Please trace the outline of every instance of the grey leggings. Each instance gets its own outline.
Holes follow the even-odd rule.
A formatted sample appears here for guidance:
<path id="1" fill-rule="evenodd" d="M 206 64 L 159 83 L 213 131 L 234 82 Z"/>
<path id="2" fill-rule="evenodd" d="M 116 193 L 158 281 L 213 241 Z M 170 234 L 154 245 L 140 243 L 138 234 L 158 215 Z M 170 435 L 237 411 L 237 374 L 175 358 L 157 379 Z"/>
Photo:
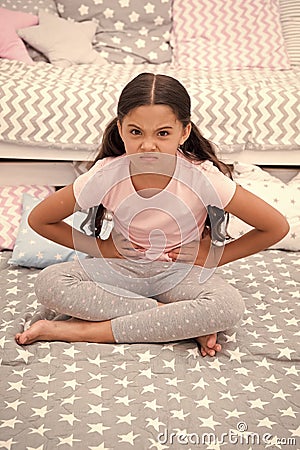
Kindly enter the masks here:
<path id="1" fill-rule="evenodd" d="M 228 329 L 239 321 L 244 311 L 244 303 L 238 291 L 217 275 L 213 275 L 203 283 L 199 278 L 202 268 L 180 263 L 167 263 L 159 261 L 146 263 L 117 259 L 94 259 L 56 264 L 41 271 L 36 281 L 35 288 L 39 302 L 48 308 L 63 314 L 90 321 L 100 321 L 111 320 L 113 334 L 117 343 L 160 342 L 183 340 Z M 157 301 L 166 304 L 162 307 L 158 307 Z"/>

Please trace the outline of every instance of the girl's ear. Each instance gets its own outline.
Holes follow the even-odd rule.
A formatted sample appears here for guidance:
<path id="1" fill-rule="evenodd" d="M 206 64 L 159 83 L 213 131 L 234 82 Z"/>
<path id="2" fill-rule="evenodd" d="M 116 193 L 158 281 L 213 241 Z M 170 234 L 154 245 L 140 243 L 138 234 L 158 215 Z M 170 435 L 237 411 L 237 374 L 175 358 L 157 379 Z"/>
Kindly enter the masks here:
<path id="1" fill-rule="evenodd" d="M 122 133 L 122 129 L 120 121 L 118 119 L 117 124 L 118 130 L 121 138 L 123 141 Z"/>
<path id="2" fill-rule="evenodd" d="M 185 141 L 189 138 L 191 132 L 192 126 L 190 122 L 184 129 L 183 132 L 182 138 L 180 142 L 180 145 L 183 145 Z"/>

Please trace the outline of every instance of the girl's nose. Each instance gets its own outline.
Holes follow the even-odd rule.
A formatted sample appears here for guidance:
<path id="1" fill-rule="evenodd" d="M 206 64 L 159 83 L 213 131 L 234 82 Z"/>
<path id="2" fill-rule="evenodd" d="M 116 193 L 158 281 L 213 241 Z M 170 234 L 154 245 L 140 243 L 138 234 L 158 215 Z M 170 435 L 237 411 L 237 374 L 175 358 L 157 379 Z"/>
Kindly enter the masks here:
<path id="1" fill-rule="evenodd" d="M 144 140 L 141 145 L 141 150 L 145 152 L 157 151 L 157 147 L 155 141 L 148 139 L 149 140 Z"/>

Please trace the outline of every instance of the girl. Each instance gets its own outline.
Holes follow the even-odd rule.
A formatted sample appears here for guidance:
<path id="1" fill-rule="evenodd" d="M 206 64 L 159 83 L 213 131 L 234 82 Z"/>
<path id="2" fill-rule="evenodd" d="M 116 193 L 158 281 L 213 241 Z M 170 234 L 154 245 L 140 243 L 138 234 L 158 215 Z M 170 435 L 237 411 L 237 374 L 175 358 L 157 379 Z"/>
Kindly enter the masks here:
<path id="1" fill-rule="evenodd" d="M 36 232 L 62 245 L 88 253 L 91 257 L 80 261 L 57 264 L 44 269 L 38 276 L 35 287 L 38 300 L 48 308 L 65 315 L 68 320 L 40 320 L 32 324 L 29 329 L 15 336 L 18 344 L 29 344 L 38 340 L 82 341 L 104 343 L 163 342 L 195 338 L 200 347 L 202 356 L 214 356 L 222 347 L 217 342 L 217 333 L 237 323 L 244 311 L 244 304 L 238 292 L 213 272 L 213 268 L 252 254 L 270 246 L 284 237 L 288 231 L 287 221 L 278 211 L 232 181 L 228 168 L 218 160 L 211 144 L 201 134 L 190 118 L 190 98 L 184 87 L 176 80 L 168 76 L 143 73 L 132 80 L 122 91 L 117 108 L 117 116 L 108 126 L 104 134 L 99 155 L 93 167 L 75 180 L 74 184 L 60 190 L 40 203 L 30 214 L 29 224 Z M 221 247 L 211 244 L 211 237 L 207 232 L 207 210 L 213 206 L 217 212 L 232 213 L 254 228 L 242 237 Z M 76 210 L 85 210 L 98 205 L 94 237 L 73 229 L 62 221 Z M 105 231 L 100 225 L 114 224 L 114 232 L 110 234 L 111 228 Z M 111 221 L 102 220 L 105 209 L 109 212 Z"/>

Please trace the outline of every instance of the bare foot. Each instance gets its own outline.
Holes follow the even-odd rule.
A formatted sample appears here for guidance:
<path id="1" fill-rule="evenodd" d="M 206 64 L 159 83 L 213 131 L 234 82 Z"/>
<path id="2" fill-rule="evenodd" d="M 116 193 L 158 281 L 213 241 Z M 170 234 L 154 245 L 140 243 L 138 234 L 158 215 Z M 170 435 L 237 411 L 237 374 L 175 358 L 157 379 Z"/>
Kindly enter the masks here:
<path id="1" fill-rule="evenodd" d="M 211 334 L 202 336 L 195 338 L 196 341 L 200 348 L 200 352 L 203 357 L 207 355 L 211 356 L 215 356 L 216 352 L 221 351 L 222 348 L 221 345 L 217 343 L 217 333 L 213 333 L 215 334 Z"/>
<path id="2" fill-rule="evenodd" d="M 27 345 L 39 341 L 54 341 L 77 342 L 87 342 L 110 343 L 115 343 L 111 329 L 110 321 L 96 322 L 91 322 L 73 318 L 65 321 L 45 320 L 39 320 L 22 333 L 17 333 L 15 337 L 16 342 L 21 345 Z"/>

